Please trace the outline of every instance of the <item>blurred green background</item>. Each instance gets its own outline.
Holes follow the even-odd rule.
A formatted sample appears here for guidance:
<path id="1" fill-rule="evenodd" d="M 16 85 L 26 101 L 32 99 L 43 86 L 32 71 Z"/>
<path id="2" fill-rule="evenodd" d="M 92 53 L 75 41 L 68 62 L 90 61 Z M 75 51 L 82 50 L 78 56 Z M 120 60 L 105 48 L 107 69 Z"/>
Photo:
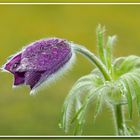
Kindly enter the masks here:
<path id="1" fill-rule="evenodd" d="M 114 52 L 116 57 L 123 55 L 123 56 L 133 54 L 140 55 L 140 5 L 35 5 L 0 5 L 0 53 L 1 51 L 0 60 L 0 65 L 4 64 L 8 56 L 20 50 L 25 45 L 35 40 L 46 37 L 58 37 L 67 39 L 86 46 L 90 50 L 96 53 L 96 39 L 95 32 L 96 28 L 99 23 L 106 26 L 107 30 L 107 34 L 113 35 L 114 34 L 118 35 L 118 40 Z M 81 76 L 89 73 L 93 67 L 86 59 L 79 55 L 77 55 L 77 61 L 71 70 L 60 79 L 47 88 L 42 89 L 39 93 L 34 96 L 29 95 L 30 90 L 26 85 L 12 90 L 12 85 L 13 79 L 11 73 L 0 73 L 0 135 L 65 135 L 63 131 L 58 126 L 61 109 L 65 98 L 75 81 Z M 84 128 L 84 135 L 114 135 L 114 125 L 111 112 L 109 108 L 106 106 L 97 119 L 96 123 L 93 123 L 93 114 L 94 106 L 90 110 L 87 116 L 87 122 Z M 139 127 L 138 118 L 134 112 L 134 124 Z"/>

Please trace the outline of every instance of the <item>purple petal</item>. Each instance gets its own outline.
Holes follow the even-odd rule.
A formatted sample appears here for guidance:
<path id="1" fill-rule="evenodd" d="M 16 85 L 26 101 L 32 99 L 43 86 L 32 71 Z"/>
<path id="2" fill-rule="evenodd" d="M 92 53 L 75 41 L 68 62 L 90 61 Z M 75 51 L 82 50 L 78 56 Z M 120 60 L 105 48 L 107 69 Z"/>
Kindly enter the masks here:
<path id="1" fill-rule="evenodd" d="M 14 85 L 17 85 L 15 86 L 19 85 L 24 84 L 25 78 L 24 77 L 25 73 L 23 71 L 22 73 L 16 72 L 14 75 Z"/>
<path id="2" fill-rule="evenodd" d="M 24 84 L 24 76 L 25 72 L 17 72 L 17 69 L 20 64 L 21 59 L 21 55 L 23 54 L 20 53 L 16 55 L 11 58 L 5 65 L 4 69 L 12 73 L 13 75 L 14 73 L 14 84 L 15 86 L 19 85 Z"/>
<path id="3" fill-rule="evenodd" d="M 69 59 L 71 56 L 72 55 L 68 55 L 65 60 L 66 61 L 61 62 L 56 65 L 53 66 L 52 69 L 50 69 L 46 71 L 41 73 L 40 71 L 40 75 L 39 74 L 39 72 L 33 72 L 36 74 L 32 77 L 34 77 L 34 79 L 36 82 L 35 81 L 31 89 L 34 88 L 34 89 L 41 85 L 44 81 L 47 81 L 49 77 L 50 77 L 54 74 L 58 72 L 60 69 L 61 68 L 63 68 L 65 64 Z M 39 76 L 40 77 L 37 77 L 36 81 L 35 79 L 38 74 Z M 32 76 L 31 74 L 30 76 Z"/>
<path id="4" fill-rule="evenodd" d="M 19 65 L 21 60 L 21 54 L 22 53 L 18 54 L 15 56 L 11 58 L 13 59 L 11 59 L 5 64 L 4 69 L 12 73 L 15 73 L 16 69 Z"/>
<path id="5" fill-rule="evenodd" d="M 20 71 L 47 71 L 51 69 L 56 65 L 61 63 L 63 64 L 67 58 L 67 56 L 71 56 L 72 55 L 70 46 L 66 40 L 55 38 L 51 38 L 53 39 L 46 39 L 40 40 L 27 46 L 27 48 L 23 51 L 22 56 L 21 64 L 19 68 Z M 69 58 L 70 60 L 70 57 Z"/>
<path id="6" fill-rule="evenodd" d="M 29 71 L 30 72 L 26 72 L 25 77 L 25 84 L 30 86 L 31 89 L 35 86 L 40 79 L 42 74 L 43 73 L 45 72 L 41 72 Z"/>

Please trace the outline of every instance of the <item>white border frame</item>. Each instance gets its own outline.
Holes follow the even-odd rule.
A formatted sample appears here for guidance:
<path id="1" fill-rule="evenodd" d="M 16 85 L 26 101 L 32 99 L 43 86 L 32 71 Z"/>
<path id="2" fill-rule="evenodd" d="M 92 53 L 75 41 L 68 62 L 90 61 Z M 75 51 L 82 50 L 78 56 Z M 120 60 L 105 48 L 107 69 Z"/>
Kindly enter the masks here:
<path id="1" fill-rule="evenodd" d="M 70 2 L 28 2 L 30 3 L 26 2 L 20 2 L 22 3 L 18 2 L 9 2 L 11 3 L 7 2 L 0 2 L 0 5 L 140 5 L 140 2 L 131 2 L 133 3 L 129 2 L 128 3 L 126 2 L 121 2 L 123 3 L 119 2 L 72 2 L 74 3 Z"/>
<path id="2" fill-rule="evenodd" d="M 18 2 L 0 2 L 0 5 L 140 5 L 140 2 L 121 2 L 123 3 L 119 2 L 92 2 L 72 2 L 74 3 L 68 2 L 28 2 L 30 3 L 26 2 L 20 2 L 22 3 Z M 55 135 L 47 135 L 49 136 L 45 135 L 0 135 L 0 138 L 117 138 L 115 137 L 120 138 L 140 138 L 140 136 L 117 136 L 103 135 L 89 136 L 84 135 L 76 136 L 68 135 L 64 136 L 58 135 L 59 136 Z"/>

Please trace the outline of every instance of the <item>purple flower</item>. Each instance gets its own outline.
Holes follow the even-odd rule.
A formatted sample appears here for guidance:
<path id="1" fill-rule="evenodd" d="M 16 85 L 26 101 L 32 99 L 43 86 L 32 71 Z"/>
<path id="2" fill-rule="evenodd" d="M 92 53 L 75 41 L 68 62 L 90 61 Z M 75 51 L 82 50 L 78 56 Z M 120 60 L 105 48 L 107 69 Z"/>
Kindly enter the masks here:
<path id="1" fill-rule="evenodd" d="M 43 39 L 32 43 L 30 44 L 20 52 L 10 58 L 3 68 L 4 70 L 8 71 L 14 75 L 14 86 L 18 86 L 22 84 L 25 84 L 30 86 L 31 90 L 35 89 L 41 85 L 43 83 L 64 69 L 70 63 L 72 59 L 74 54 L 72 53 L 71 42 L 70 44 L 67 40 L 56 38 L 46 38 L 48 39 Z"/>

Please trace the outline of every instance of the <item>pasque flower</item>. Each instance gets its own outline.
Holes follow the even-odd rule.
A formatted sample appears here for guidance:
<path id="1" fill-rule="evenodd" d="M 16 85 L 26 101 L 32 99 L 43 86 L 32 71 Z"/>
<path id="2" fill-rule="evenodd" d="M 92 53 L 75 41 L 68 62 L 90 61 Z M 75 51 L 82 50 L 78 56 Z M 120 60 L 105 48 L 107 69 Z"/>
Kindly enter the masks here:
<path id="1" fill-rule="evenodd" d="M 43 83 L 46 81 L 56 74 L 59 73 L 60 69 L 64 69 L 71 61 L 73 57 L 72 49 L 70 46 L 71 43 L 66 40 L 57 38 L 49 38 L 45 39 L 39 40 L 28 45 L 20 52 L 12 56 L 4 66 L 3 69 L 13 74 L 14 76 L 14 86 L 18 86 L 22 84 L 24 84 L 29 85 L 32 90 L 37 88 L 38 87 Z"/>

